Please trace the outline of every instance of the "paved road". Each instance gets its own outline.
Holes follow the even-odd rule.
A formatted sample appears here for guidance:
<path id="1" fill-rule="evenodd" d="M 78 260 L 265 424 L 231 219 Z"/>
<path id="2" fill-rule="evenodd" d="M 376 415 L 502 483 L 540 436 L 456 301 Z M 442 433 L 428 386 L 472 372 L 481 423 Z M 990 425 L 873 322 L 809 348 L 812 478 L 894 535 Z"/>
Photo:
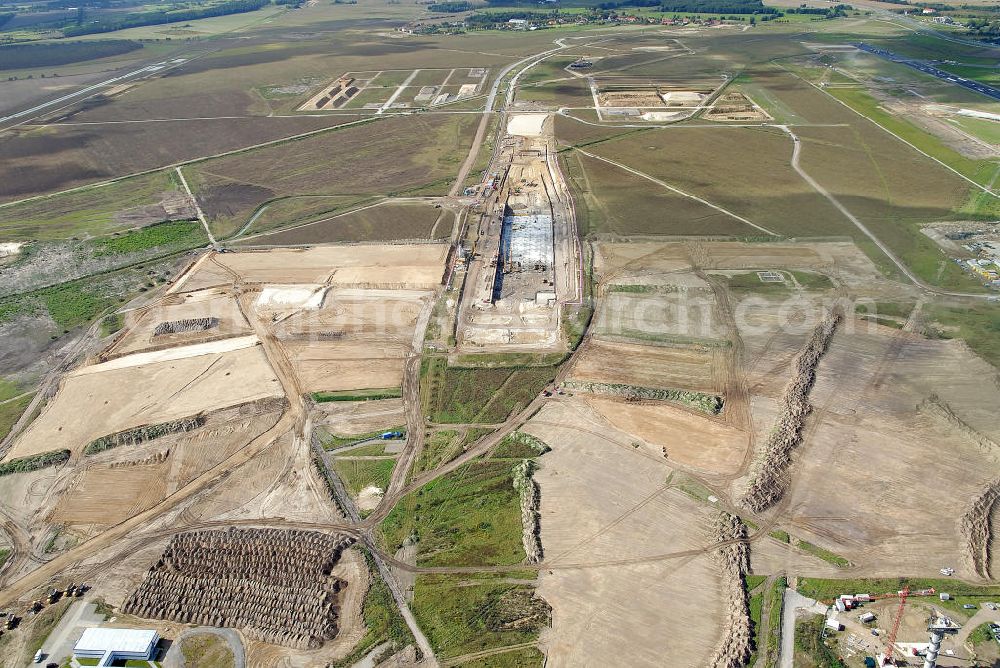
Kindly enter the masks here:
<path id="1" fill-rule="evenodd" d="M 794 644 L 794 636 L 797 609 L 810 609 L 818 613 L 817 605 L 823 607 L 814 600 L 801 595 L 791 587 L 785 590 L 783 602 L 781 625 L 781 645 L 777 665 L 781 668 L 793 668 Z"/>
<path id="2" fill-rule="evenodd" d="M 187 58 L 177 58 L 171 61 L 164 61 L 150 64 L 138 69 L 85 87 L 74 92 L 63 95 L 25 110 L 19 111 L 0 118 L 0 125 L 43 111 L 61 103 L 73 101 L 82 96 L 88 97 L 116 84 L 145 77 L 155 73 L 161 73 L 168 69 L 174 68 L 187 61 Z"/>
<path id="3" fill-rule="evenodd" d="M 976 628 L 982 624 L 990 622 L 1000 623 L 1000 610 L 990 610 L 986 608 L 980 608 L 976 612 L 963 626 L 959 632 L 955 635 L 955 646 L 960 647 L 965 643 L 969 636 Z"/>
<path id="4" fill-rule="evenodd" d="M 71 655 L 72 650 L 85 628 L 99 625 L 105 621 L 105 617 L 96 613 L 96 604 L 78 600 L 72 603 L 57 625 L 49 635 L 42 647 L 43 655 L 47 663 L 52 662 L 61 663 Z"/>
<path id="5" fill-rule="evenodd" d="M 1000 90 L 991 87 L 975 80 L 965 78 L 937 68 L 923 61 L 906 58 L 886 50 L 863 42 L 854 44 L 859 49 L 893 62 L 905 65 L 935 77 L 977 92 L 1000 101 Z"/>
<path id="6" fill-rule="evenodd" d="M 183 668 L 185 664 L 180 647 L 181 641 L 185 638 L 199 634 L 212 634 L 220 637 L 227 642 L 234 657 L 234 668 L 245 668 L 245 654 L 243 644 L 239 635 L 233 629 L 213 627 L 197 627 L 185 631 L 179 635 L 171 645 L 163 659 L 162 664 L 164 668 Z"/>

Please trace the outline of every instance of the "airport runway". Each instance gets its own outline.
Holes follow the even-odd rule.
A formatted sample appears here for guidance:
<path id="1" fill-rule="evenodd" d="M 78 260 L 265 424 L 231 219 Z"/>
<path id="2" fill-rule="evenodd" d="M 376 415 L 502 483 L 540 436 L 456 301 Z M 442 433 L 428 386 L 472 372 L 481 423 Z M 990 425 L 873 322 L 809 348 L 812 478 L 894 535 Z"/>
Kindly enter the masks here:
<path id="1" fill-rule="evenodd" d="M 965 78 L 939 69 L 922 61 L 914 60 L 902 57 L 884 49 L 863 43 L 853 45 L 862 50 L 885 59 L 908 66 L 941 79 L 961 86 L 1000 101 L 1000 91 L 977 81 Z"/>

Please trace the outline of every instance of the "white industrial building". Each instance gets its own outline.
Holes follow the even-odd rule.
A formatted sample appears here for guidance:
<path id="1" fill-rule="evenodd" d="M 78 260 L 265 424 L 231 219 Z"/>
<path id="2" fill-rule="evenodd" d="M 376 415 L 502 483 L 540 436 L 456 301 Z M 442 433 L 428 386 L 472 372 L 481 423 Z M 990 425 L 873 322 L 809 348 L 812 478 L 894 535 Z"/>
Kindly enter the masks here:
<path id="1" fill-rule="evenodd" d="M 98 666 L 111 666 L 114 661 L 143 660 L 153 660 L 160 634 L 154 630 L 109 628 L 87 628 L 73 649 L 73 655 L 78 659 L 99 659 Z"/>

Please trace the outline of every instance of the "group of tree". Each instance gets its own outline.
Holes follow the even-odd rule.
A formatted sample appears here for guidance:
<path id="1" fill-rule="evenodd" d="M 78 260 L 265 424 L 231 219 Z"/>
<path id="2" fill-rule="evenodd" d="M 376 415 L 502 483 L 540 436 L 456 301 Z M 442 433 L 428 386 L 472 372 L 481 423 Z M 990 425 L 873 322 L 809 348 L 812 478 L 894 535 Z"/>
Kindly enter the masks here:
<path id="1" fill-rule="evenodd" d="M 13 70 L 25 68 L 55 66 L 118 55 L 143 48 L 141 43 L 131 40 L 108 39 L 110 40 L 36 43 L 23 43 L 0 46 L 0 70 Z"/>
<path id="2" fill-rule="evenodd" d="M 195 8 L 171 11 L 166 10 L 132 13 L 118 17 L 98 19 L 87 21 L 82 17 L 77 24 L 63 27 L 62 32 L 66 37 L 107 32 L 128 28 L 190 21 L 206 18 L 254 11 L 270 4 L 272 0 L 227 0 L 223 2 Z"/>
<path id="3" fill-rule="evenodd" d="M 427 7 L 430 11 L 448 13 L 457 13 L 471 10 L 473 6 L 469 1 L 452 1 L 450 2 L 439 2 L 431 4 Z"/>
<path id="4" fill-rule="evenodd" d="M 838 4 L 831 7 L 811 7 L 801 6 L 797 8 L 793 8 L 783 9 L 786 14 L 798 14 L 823 16 L 826 18 L 835 18 L 847 16 L 847 12 L 852 11 L 854 9 L 851 5 L 843 4 Z"/>

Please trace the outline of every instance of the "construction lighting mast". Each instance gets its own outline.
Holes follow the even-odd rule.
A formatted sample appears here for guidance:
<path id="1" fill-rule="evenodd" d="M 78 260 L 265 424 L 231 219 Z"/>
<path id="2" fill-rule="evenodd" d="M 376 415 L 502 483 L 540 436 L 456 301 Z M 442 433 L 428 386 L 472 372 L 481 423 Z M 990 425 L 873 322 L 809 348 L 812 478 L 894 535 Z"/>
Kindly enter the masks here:
<path id="1" fill-rule="evenodd" d="M 899 603 L 893 625 L 887 638 L 887 647 L 880 666 L 895 665 L 895 660 L 893 656 L 894 647 L 899 627 L 901 622 L 906 600 L 909 594 L 909 586 L 907 585 L 903 590 L 899 592 Z"/>

